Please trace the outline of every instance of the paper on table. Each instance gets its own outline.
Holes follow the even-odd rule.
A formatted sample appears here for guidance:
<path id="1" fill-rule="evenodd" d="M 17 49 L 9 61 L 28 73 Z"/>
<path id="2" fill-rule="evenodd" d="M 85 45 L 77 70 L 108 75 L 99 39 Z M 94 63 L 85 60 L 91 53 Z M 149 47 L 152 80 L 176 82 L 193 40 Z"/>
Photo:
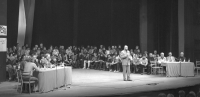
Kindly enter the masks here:
<path id="1" fill-rule="evenodd" d="M 5 38 L 0 38 L 0 52 L 6 52 L 7 50 L 7 39 Z"/>

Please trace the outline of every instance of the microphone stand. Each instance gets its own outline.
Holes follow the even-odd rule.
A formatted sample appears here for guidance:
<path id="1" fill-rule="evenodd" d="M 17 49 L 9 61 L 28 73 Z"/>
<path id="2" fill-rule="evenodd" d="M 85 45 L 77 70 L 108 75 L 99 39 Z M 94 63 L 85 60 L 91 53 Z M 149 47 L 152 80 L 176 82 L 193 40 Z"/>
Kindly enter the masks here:
<path id="1" fill-rule="evenodd" d="M 58 89 L 57 84 L 57 61 L 55 62 L 56 68 L 56 89 Z"/>
<path id="2" fill-rule="evenodd" d="M 66 75 L 65 64 L 63 62 L 64 66 L 64 89 L 62 90 L 67 90 L 67 88 L 71 88 L 66 85 Z"/>

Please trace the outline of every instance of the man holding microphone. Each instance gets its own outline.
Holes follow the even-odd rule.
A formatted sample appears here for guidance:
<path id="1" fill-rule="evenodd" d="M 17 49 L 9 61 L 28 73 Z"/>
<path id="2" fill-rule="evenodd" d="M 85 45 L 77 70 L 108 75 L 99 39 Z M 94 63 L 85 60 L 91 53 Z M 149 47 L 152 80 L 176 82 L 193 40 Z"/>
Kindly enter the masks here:
<path id="1" fill-rule="evenodd" d="M 130 62 L 132 59 L 132 57 L 129 50 L 128 51 L 128 47 L 126 44 L 124 47 L 124 50 L 121 51 L 120 56 L 122 63 L 123 71 L 123 75 L 124 81 L 132 81 L 130 78 Z M 127 80 L 126 78 L 127 75 Z"/>

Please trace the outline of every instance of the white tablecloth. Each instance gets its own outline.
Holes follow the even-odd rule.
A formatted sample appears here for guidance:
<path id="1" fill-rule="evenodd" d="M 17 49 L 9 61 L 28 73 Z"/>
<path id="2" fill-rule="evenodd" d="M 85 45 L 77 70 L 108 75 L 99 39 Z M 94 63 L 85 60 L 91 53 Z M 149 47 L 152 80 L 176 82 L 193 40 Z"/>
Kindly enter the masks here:
<path id="1" fill-rule="evenodd" d="M 162 63 L 161 66 L 166 66 L 166 72 L 167 70 L 166 75 L 167 76 L 172 77 L 177 76 L 175 77 L 182 76 L 186 76 L 184 77 L 189 76 L 194 76 L 194 63 L 190 62 L 165 62 L 167 63 Z"/>

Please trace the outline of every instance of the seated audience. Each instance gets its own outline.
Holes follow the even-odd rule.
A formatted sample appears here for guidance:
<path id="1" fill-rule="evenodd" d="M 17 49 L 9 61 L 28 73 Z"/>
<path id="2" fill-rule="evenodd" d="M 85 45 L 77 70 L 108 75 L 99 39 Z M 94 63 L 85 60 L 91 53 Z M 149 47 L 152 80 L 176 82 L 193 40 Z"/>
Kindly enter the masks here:
<path id="1" fill-rule="evenodd" d="M 161 93 L 157 96 L 160 97 L 167 97 L 165 93 Z"/>
<path id="2" fill-rule="evenodd" d="M 174 95 L 172 94 L 168 94 L 167 97 L 174 97 Z"/>
<path id="3" fill-rule="evenodd" d="M 180 97 L 185 97 L 185 91 L 181 90 L 178 92 L 179 96 Z"/>

